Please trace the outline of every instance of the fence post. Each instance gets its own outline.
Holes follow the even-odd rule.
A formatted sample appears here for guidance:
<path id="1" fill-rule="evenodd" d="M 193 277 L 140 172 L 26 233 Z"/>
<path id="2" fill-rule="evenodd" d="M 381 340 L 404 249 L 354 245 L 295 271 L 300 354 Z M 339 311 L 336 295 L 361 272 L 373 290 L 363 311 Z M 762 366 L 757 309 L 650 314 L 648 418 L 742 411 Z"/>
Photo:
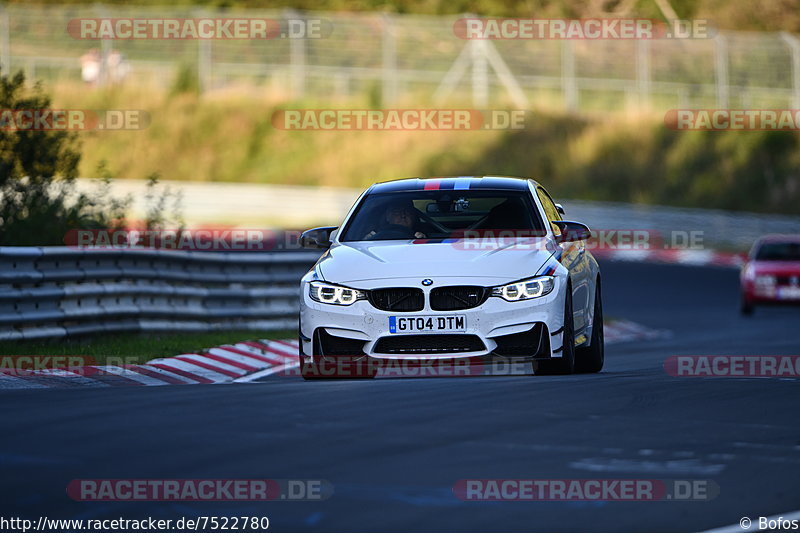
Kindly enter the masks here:
<path id="1" fill-rule="evenodd" d="M 0 47 L 2 48 L 2 52 L 0 52 L 0 67 L 5 74 L 11 74 L 10 34 L 10 21 L 8 13 L 8 9 L 5 5 L 0 8 L 2 10 L 2 14 L 0 17 Z"/>
<path id="2" fill-rule="evenodd" d="M 100 61 L 100 66 L 98 78 L 98 86 L 104 86 L 108 84 L 109 73 L 108 64 L 108 60 L 112 45 L 109 39 L 101 39 L 101 48 L 100 52 L 101 56 Z M 105 5 L 101 4 L 96 4 L 96 8 L 99 18 L 109 18 Z"/>
<path id="3" fill-rule="evenodd" d="M 212 53 L 212 45 L 210 39 L 198 39 L 198 80 L 199 90 L 201 94 L 206 92 L 211 87 L 212 59 L 211 60 Z"/>
<path id="4" fill-rule="evenodd" d="M 203 94 L 211 87 L 212 65 L 212 43 L 210 39 L 198 38 L 198 46 L 197 69 L 199 93 Z M 203 18 L 207 16 L 206 11 L 196 11 L 192 14 L 197 18 Z"/>
<path id="5" fill-rule="evenodd" d="M 306 82 L 306 42 L 304 38 L 296 38 L 290 37 L 290 60 L 291 86 L 292 98 L 297 99 L 303 98 L 305 94 Z M 284 10 L 284 17 L 287 21 L 300 18 L 300 13 L 290 9 Z"/>
<path id="6" fill-rule="evenodd" d="M 488 80 L 488 63 L 485 51 L 485 41 L 480 39 L 473 39 L 470 46 L 472 67 L 472 95 L 473 105 L 480 108 L 484 108 L 488 106 L 489 93 Z"/>
<path id="7" fill-rule="evenodd" d="M 793 36 L 787 32 L 781 32 L 781 37 L 787 44 L 791 51 L 792 79 L 792 84 L 793 94 L 791 104 L 792 108 L 796 109 L 800 109 L 800 40 Z"/>
<path id="8" fill-rule="evenodd" d="M 562 68 L 561 72 L 562 82 L 562 90 L 566 109 L 569 111 L 576 111 L 578 106 L 578 94 L 575 75 L 575 58 L 573 44 L 572 40 L 566 39 L 562 41 Z"/>
<path id="9" fill-rule="evenodd" d="M 726 37 L 720 32 L 715 38 L 715 56 L 716 94 L 716 107 L 723 109 L 728 108 L 729 104 L 729 88 L 728 59 L 728 45 Z"/>
<path id="10" fill-rule="evenodd" d="M 471 41 L 464 45 L 450 68 L 446 73 L 436 90 L 433 96 L 433 101 L 438 104 L 444 102 L 452 93 L 461 79 L 465 74 L 470 63 Z"/>
<path id="11" fill-rule="evenodd" d="M 382 88 L 382 105 L 391 105 L 395 103 L 397 99 L 397 60 L 396 41 L 395 24 L 393 16 L 389 14 L 382 14 L 382 56 L 383 68 L 382 75 L 383 79 Z"/>
<path id="12" fill-rule="evenodd" d="M 637 84 L 640 107 L 649 107 L 651 104 L 651 85 L 650 62 L 650 41 L 646 39 L 638 39 L 636 42 L 636 66 Z"/>

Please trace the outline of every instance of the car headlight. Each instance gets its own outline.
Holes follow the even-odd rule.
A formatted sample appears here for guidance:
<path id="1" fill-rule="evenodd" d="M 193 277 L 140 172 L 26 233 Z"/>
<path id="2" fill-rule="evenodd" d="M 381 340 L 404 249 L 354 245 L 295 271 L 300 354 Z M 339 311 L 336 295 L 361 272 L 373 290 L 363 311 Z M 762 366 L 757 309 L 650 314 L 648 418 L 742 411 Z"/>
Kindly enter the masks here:
<path id="1" fill-rule="evenodd" d="M 356 289 L 315 281 L 309 283 L 309 295 L 311 299 L 317 302 L 336 305 L 350 305 L 359 300 L 367 299 L 365 292 Z"/>
<path id="2" fill-rule="evenodd" d="M 755 284 L 762 286 L 771 286 L 776 284 L 776 277 L 772 275 L 761 275 L 755 277 Z"/>
<path id="3" fill-rule="evenodd" d="M 555 284 L 554 277 L 550 276 L 541 276 L 504 285 L 493 288 L 491 295 L 500 297 L 507 301 L 517 301 L 537 298 L 549 294 L 553 289 Z"/>

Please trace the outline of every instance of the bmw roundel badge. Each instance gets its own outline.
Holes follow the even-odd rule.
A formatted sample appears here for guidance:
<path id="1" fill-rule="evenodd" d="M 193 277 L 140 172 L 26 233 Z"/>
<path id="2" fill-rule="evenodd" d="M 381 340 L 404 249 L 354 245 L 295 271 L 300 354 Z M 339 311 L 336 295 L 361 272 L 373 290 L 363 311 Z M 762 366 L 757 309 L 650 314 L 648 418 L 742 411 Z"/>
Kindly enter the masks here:
<path id="1" fill-rule="evenodd" d="M 431 279 L 427 278 L 423 280 L 421 282 L 423 286 L 429 286 L 433 284 L 433 280 Z"/>

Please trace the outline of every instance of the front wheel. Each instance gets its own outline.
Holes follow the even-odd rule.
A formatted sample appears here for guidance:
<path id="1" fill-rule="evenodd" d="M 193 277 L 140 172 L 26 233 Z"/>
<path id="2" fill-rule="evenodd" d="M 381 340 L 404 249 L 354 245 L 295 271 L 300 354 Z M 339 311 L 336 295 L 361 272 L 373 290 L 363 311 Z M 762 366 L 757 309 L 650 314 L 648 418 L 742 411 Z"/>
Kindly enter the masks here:
<path id="1" fill-rule="evenodd" d="M 753 304 L 744 297 L 742 297 L 740 310 L 742 315 L 749 316 L 753 314 L 754 308 Z"/>
<path id="2" fill-rule="evenodd" d="M 598 277 L 596 285 L 596 290 L 594 306 L 594 315 L 592 323 L 592 334 L 590 346 L 576 348 L 576 368 L 578 372 L 585 373 L 596 373 L 602 370 L 604 363 L 604 345 L 603 314 L 600 281 Z"/>

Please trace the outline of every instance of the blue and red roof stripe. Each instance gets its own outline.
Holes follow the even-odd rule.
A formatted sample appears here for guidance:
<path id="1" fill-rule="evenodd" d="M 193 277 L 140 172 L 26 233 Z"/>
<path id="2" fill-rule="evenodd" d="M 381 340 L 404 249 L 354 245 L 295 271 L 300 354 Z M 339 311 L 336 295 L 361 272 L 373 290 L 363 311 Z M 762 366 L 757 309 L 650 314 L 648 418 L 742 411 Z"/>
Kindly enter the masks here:
<path id="1" fill-rule="evenodd" d="M 370 193 L 381 193 L 422 190 L 465 190 L 486 189 L 493 190 L 524 190 L 528 187 L 526 180 L 521 178 L 503 177 L 460 176 L 453 177 L 412 178 L 374 184 Z"/>
<path id="2" fill-rule="evenodd" d="M 423 190 L 469 190 L 473 181 L 480 181 L 481 178 L 464 177 L 456 177 L 454 178 L 433 178 L 425 180 L 421 180 L 424 184 Z"/>

